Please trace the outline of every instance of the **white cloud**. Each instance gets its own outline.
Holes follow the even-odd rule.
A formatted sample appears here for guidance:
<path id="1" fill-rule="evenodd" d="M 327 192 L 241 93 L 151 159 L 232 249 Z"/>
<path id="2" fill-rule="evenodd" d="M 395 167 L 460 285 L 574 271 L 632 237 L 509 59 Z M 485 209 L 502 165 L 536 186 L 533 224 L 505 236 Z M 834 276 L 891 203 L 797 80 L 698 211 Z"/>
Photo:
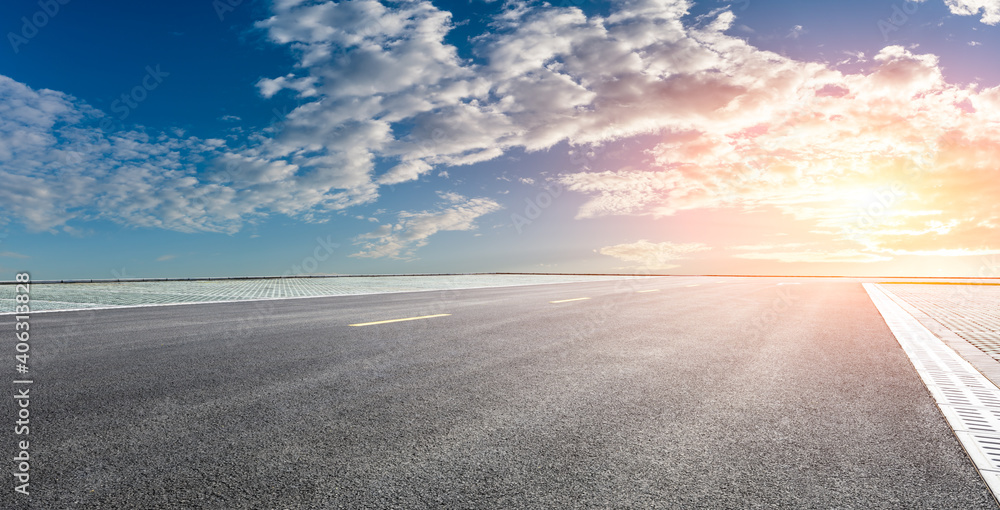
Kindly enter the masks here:
<path id="1" fill-rule="evenodd" d="M 740 251 L 770 251 L 778 249 L 786 249 L 784 250 L 801 248 L 808 245 L 805 243 L 783 243 L 781 244 L 763 244 L 743 245 L 733 246 L 728 249 Z"/>
<path id="2" fill-rule="evenodd" d="M 268 214 L 281 213 L 309 220 L 324 220 L 324 212 L 374 200 L 378 189 L 365 175 L 351 172 L 351 168 L 315 157 L 299 159 L 310 165 L 307 170 L 280 158 L 264 157 L 259 150 L 230 151 L 221 140 L 184 137 L 182 133 L 154 134 L 133 130 L 106 132 L 97 127 L 104 115 L 69 95 L 49 90 L 37 90 L 0 75 L 0 182 L 0 206 L 5 212 L 0 222 L 12 220 L 23 222 L 30 230 L 73 230 L 68 221 L 104 219 L 131 226 L 152 227 L 183 231 L 236 232 L 245 223 Z"/>
<path id="3" fill-rule="evenodd" d="M 15 252 L 9 251 L 0 252 L 0 257 L 26 259 L 30 258 L 29 256 Z"/>
<path id="4" fill-rule="evenodd" d="M 982 12 L 981 22 L 990 25 L 995 25 L 1000 22 L 1000 0 L 945 0 L 945 3 L 953 14 L 966 16 L 977 15 Z"/>
<path id="5" fill-rule="evenodd" d="M 876 254 L 866 253 L 855 250 L 841 250 L 832 252 L 824 250 L 788 252 L 754 252 L 734 255 L 738 258 L 772 260 L 789 263 L 794 262 L 819 263 L 868 263 L 892 260 L 892 258 Z"/>
<path id="6" fill-rule="evenodd" d="M 463 196 L 454 192 L 443 192 L 439 191 L 437 195 L 448 202 L 455 203 L 463 202 L 467 199 Z"/>
<path id="7" fill-rule="evenodd" d="M 799 62 L 751 48 L 742 42 L 717 35 L 712 45 L 725 45 L 728 51 L 720 51 L 719 72 L 733 84 L 746 84 L 728 106 L 688 124 L 675 126 L 660 144 L 648 151 L 648 165 L 559 175 L 558 180 L 569 189 L 591 197 L 579 210 L 578 218 L 617 215 L 667 216 L 689 209 L 736 207 L 749 210 L 774 207 L 794 218 L 813 222 L 817 232 L 825 232 L 834 240 L 849 240 L 864 253 L 923 253 L 931 244 L 940 249 L 974 251 L 997 247 L 996 225 L 1000 222 L 1000 204 L 984 197 L 1000 195 L 1000 182 L 994 176 L 1000 151 L 1000 134 L 992 127 L 1000 121 L 1000 88 L 980 90 L 951 85 L 944 81 L 937 56 L 915 54 L 899 46 L 886 47 L 873 58 L 869 71 L 846 75 L 821 65 Z M 844 253 L 841 258 L 872 258 Z"/>
<path id="8" fill-rule="evenodd" d="M 751 245 L 730 247 L 733 250 L 746 252 L 733 255 L 737 258 L 764 260 L 772 260 L 789 263 L 795 262 L 818 263 L 868 263 L 892 260 L 892 257 L 874 253 L 868 253 L 854 249 L 836 249 L 832 250 L 827 246 L 821 246 L 816 244 L 794 243 L 787 243 L 778 245 Z"/>
<path id="9" fill-rule="evenodd" d="M 158 262 L 162 262 L 171 260 L 177 258 L 177 255 L 171 254 L 166 254 L 154 259 Z"/>
<path id="10" fill-rule="evenodd" d="M 473 51 L 483 62 L 479 65 L 459 58 L 456 49 L 443 41 L 451 26 L 451 16 L 428 2 L 408 2 L 391 9 L 373 0 L 351 0 L 338 3 L 290 3 L 277 6 L 273 17 L 259 23 L 273 42 L 290 46 L 300 59 L 298 69 L 290 75 L 260 80 L 261 93 L 269 97 L 287 88 L 302 98 L 314 98 L 291 113 L 276 139 L 261 151 L 307 168 L 310 162 L 297 160 L 304 153 L 318 153 L 352 168 L 353 175 L 370 172 L 376 159 L 397 163 L 375 180 L 385 185 L 416 179 L 436 167 L 465 165 L 498 157 L 510 148 L 545 149 L 561 141 L 593 143 L 685 125 L 714 114 L 740 94 L 744 86 L 714 71 L 720 63 L 719 49 L 707 44 L 729 27 L 734 18 L 725 11 L 704 28 L 686 28 L 681 21 L 691 3 L 684 0 L 615 2 L 609 16 L 587 16 L 578 8 L 518 4 L 496 19 L 490 32 L 473 38 Z M 346 133 L 370 133 L 347 140 Z"/>
<path id="11" fill-rule="evenodd" d="M 603 247 L 599 250 L 600 254 L 614 257 L 625 262 L 637 263 L 640 267 L 650 269 L 666 269 L 678 267 L 676 261 L 689 258 L 689 254 L 710 250 L 709 246 L 699 243 L 688 243 L 680 244 L 668 242 L 653 243 L 643 239 L 636 242 Z"/>
<path id="12" fill-rule="evenodd" d="M 474 221 L 481 216 L 500 210 L 500 205 L 490 199 L 482 198 L 469 199 L 453 193 L 440 194 L 447 202 L 434 211 L 411 212 L 403 211 L 398 214 L 396 223 L 382 225 L 376 230 L 358 237 L 356 243 L 363 248 L 351 257 L 408 259 L 413 257 L 415 250 L 426 245 L 429 237 L 440 231 L 467 231 L 476 229 Z"/>
<path id="13" fill-rule="evenodd" d="M 415 161 L 407 161 L 399 164 L 393 167 L 377 179 L 380 184 L 396 184 L 416 179 L 421 175 L 430 171 L 434 168 L 424 161 L 417 160 Z"/>
<path id="14" fill-rule="evenodd" d="M 258 23 L 273 43 L 289 47 L 298 60 L 291 73 L 261 79 L 256 86 L 264 98 L 290 92 L 303 102 L 273 127 L 252 135 L 247 146 L 229 148 L 220 140 L 130 131 L 107 134 L 95 128 L 102 114 L 65 93 L 37 90 L 0 76 L 0 203 L 6 215 L 38 230 L 68 229 L 72 220 L 106 219 L 130 226 L 232 232 L 271 213 L 324 222 L 333 211 L 376 200 L 380 185 L 396 185 L 502 155 L 513 147 L 540 151 L 564 140 L 576 145 L 599 144 L 645 133 L 663 133 L 663 142 L 649 150 L 650 167 L 605 168 L 557 177 L 567 188 L 590 197 L 577 216 L 584 219 L 610 214 L 665 216 L 687 209 L 722 207 L 775 207 L 840 237 L 853 236 L 866 250 L 926 251 L 912 232 L 932 232 L 945 249 L 985 249 L 1000 221 L 1000 180 L 991 178 L 1000 155 L 1000 88 L 980 90 L 946 84 L 936 57 L 893 46 L 881 50 L 864 73 L 845 74 L 827 65 L 798 61 L 759 49 L 727 33 L 737 18 L 722 10 L 692 24 L 684 18 L 692 2 L 685 0 L 623 0 L 612 3 L 603 15 L 586 15 L 580 8 L 512 2 L 486 33 L 471 37 L 474 60 L 464 58 L 444 39 L 453 26 L 451 14 L 424 0 L 385 4 L 372 0 L 319 2 L 275 1 L 272 17 Z M 434 212 L 400 213 L 397 223 L 372 234 L 361 256 L 407 256 L 435 232 L 466 224 L 455 218 L 476 217 L 497 204 L 473 200 Z M 858 181 L 877 186 L 906 182 L 906 193 L 891 204 L 889 214 L 858 215 L 858 203 L 837 202 Z M 1000 0 L 947 0 L 953 12 L 966 15 L 982 12 L 985 23 L 996 23 Z M 929 223 L 928 210 L 943 211 L 947 232 Z"/>
<path id="15" fill-rule="evenodd" d="M 697 76 L 717 61 L 679 22 L 689 3 L 679 0 L 618 3 L 609 17 L 587 16 L 578 9 L 527 5 L 506 10 L 490 32 L 473 39 L 482 65 L 463 60 L 444 39 L 451 27 L 451 15 L 424 0 L 388 6 L 372 0 L 351 0 L 343 2 L 276 2 L 273 16 L 259 23 L 273 42 L 291 47 L 300 63 L 291 74 L 259 80 L 258 87 L 265 98 L 289 90 L 305 101 L 272 128 L 250 136 L 251 145 L 229 148 L 221 141 L 129 130 L 107 135 L 96 127 L 103 114 L 70 96 L 52 91 L 34 90 L 4 77 L 0 154 L 4 175 L 3 202 L 24 204 L 8 214 L 36 230 L 69 229 L 69 221 L 103 218 L 132 226 L 234 232 L 244 224 L 275 213 L 324 222 L 330 212 L 377 199 L 379 186 L 412 181 L 436 168 L 469 164 L 497 157 L 513 146 L 539 150 L 563 140 L 597 142 L 661 128 L 699 113 L 699 107 L 723 106 L 736 89 L 728 86 L 717 88 L 710 75 Z M 697 33 L 705 38 L 725 28 L 729 18 Z M 378 163 L 389 170 L 374 175 Z"/>
<path id="16" fill-rule="evenodd" d="M 66 222 L 74 218 L 90 219 L 103 218 L 132 225 L 184 229 L 225 230 L 239 219 L 229 221 L 211 213 L 228 208 L 225 201 L 216 199 L 220 191 L 209 187 L 199 188 L 191 160 L 216 151 L 216 143 L 192 138 L 152 137 L 142 132 L 128 131 L 106 134 L 95 127 L 102 114 L 70 96 L 50 90 L 34 90 L 9 78 L 0 76 L 0 163 L 0 207 L 4 208 L 8 219 L 19 220 L 33 230 L 69 229 Z M 200 214 L 192 214 L 188 204 L 200 196 Z"/>
<path id="17" fill-rule="evenodd" d="M 680 188 L 683 184 L 683 176 L 669 172 L 649 172 L 628 169 L 621 171 L 585 172 L 562 175 L 560 180 L 568 190 L 587 194 L 596 195 L 581 207 L 577 215 L 577 219 L 597 217 L 607 215 L 621 215 L 642 214 L 649 205 L 657 202 L 663 197 L 671 193 L 677 194 L 684 193 Z"/>
<path id="18" fill-rule="evenodd" d="M 890 45 L 872 58 L 867 72 L 846 75 L 824 64 L 801 62 L 759 49 L 725 33 L 736 21 L 732 12 L 719 11 L 691 26 L 682 21 L 691 3 L 683 0 L 646 0 L 613 2 L 607 14 L 588 16 L 577 8 L 516 4 L 495 20 L 490 32 L 473 38 L 476 63 L 461 59 L 444 38 L 451 26 L 450 15 L 427 2 L 409 2 L 393 10 L 371 0 L 357 0 L 338 3 L 290 4 L 262 24 L 274 42 L 291 46 L 300 59 L 296 72 L 263 83 L 269 96 L 284 88 L 311 100 L 292 113 L 268 151 L 306 169 L 315 163 L 302 155 L 321 153 L 361 183 L 369 179 L 375 161 L 392 162 L 388 171 L 370 179 L 379 184 L 398 184 L 421 177 L 436 168 L 469 164 L 494 158 L 515 147 L 538 151 L 567 140 L 574 144 L 599 144 L 641 133 L 664 132 L 666 140 L 651 150 L 653 169 L 624 168 L 562 175 L 558 178 L 568 189 L 591 196 L 577 214 L 578 219 L 612 214 L 666 216 L 687 209 L 725 207 L 777 207 L 798 219 L 809 219 L 835 236 L 854 238 L 868 250 L 901 249 L 906 238 L 888 239 L 893 229 L 861 227 L 855 203 L 831 203 L 830 189 L 861 180 L 884 186 L 896 181 L 917 182 L 906 174 L 914 166 L 935 159 L 943 138 L 958 131 L 982 138 L 975 125 L 993 115 L 980 106 L 999 95 L 951 86 L 944 81 L 937 58 Z M 900 201 L 893 217 L 878 220 L 899 223 L 897 231 L 918 231 L 919 207 Z M 983 203 L 970 219 L 997 218 L 996 206 Z M 956 227 L 955 233 L 967 242 L 972 232 Z M 798 25 L 790 35 L 805 33 Z"/>

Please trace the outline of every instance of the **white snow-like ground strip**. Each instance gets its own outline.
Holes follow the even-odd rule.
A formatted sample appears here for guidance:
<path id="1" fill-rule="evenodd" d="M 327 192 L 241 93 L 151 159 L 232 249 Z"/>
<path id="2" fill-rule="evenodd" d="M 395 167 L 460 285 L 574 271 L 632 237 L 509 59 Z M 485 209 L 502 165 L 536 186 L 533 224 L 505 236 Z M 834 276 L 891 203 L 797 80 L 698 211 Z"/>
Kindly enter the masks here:
<path id="1" fill-rule="evenodd" d="M 293 278 L 267 279 L 144 282 L 56 283 L 31 284 L 31 312 L 88 310 L 145 306 L 161 306 L 278 299 L 289 299 L 403 292 L 432 291 L 578 282 L 591 282 L 639 279 L 643 277 L 573 275 L 449 275 L 443 276 L 332 277 L 303 279 Z M 0 315 L 13 313 L 15 309 L 15 285 L 0 285 Z"/>
<path id="2" fill-rule="evenodd" d="M 864 283 L 864 287 L 899 343 L 908 356 L 959 440 L 995 496 L 1000 495 L 1000 389 L 887 296 L 878 284 Z"/>

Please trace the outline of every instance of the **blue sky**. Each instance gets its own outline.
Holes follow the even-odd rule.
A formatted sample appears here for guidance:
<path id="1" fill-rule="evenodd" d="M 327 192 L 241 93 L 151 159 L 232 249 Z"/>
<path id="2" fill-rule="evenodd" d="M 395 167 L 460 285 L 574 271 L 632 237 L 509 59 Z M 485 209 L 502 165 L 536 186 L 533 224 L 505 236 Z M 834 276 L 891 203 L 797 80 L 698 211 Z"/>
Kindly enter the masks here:
<path id="1" fill-rule="evenodd" d="M 6 2 L 0 10 L 0 207 L 0 271 L 32 270 L 36 278 L 178 277 L 304 273 L 385 273 L 489 271 L 998 276 L 1000 212 L 993 199 L 1000 191 L 993 156 L 1000 156 L 1000 69 L 993 65 L 1000 43 L 1000 0 L 850 1 L 839 2 L 634 0 L 613 2 L 329 2 L 297 1 L 101 2 L 49 1 Z"/>

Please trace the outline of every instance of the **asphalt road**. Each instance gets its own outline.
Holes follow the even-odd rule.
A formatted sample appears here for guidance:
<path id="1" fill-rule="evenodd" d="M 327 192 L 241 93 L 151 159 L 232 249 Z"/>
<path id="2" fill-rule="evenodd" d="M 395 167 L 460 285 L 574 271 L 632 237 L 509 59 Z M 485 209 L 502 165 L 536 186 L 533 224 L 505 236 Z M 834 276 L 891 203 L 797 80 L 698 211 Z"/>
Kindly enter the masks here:
<path id="1" fill-rule="evenodd" d="M 14 493 L 12 476 L 0 499 L 4 508 L 998 508 L 861 285 L 848 280 L 679 278 L 610 282 L 39 314 L 31 316 L 30 497 Z M 5 452 L 16 455 L 14 399 L 4 398 L 0 411 Z M 14 343 L 3 346 L 4 373 L 13 374 Z M 440 314 L 447 316 L 365 326 L 349 324 Z M 0 331 L 13 332 L 13 316 L 2 316 Z"/>

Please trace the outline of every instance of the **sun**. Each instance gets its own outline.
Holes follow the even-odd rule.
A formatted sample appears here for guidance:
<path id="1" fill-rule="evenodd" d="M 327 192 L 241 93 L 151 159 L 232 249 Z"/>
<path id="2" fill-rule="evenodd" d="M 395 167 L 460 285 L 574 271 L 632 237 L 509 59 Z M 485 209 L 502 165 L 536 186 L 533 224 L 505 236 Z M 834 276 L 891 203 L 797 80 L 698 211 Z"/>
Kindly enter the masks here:
<path id="1" fill-rule="evenodd" d="M 898 206 L 906 194 L 905 188 L 898 184 L 880 184 L 874 185 L 855 185 L 841 189 L 838 193 L 839 202 L 871 215 L 882 215 L 887 213 Z"/>

